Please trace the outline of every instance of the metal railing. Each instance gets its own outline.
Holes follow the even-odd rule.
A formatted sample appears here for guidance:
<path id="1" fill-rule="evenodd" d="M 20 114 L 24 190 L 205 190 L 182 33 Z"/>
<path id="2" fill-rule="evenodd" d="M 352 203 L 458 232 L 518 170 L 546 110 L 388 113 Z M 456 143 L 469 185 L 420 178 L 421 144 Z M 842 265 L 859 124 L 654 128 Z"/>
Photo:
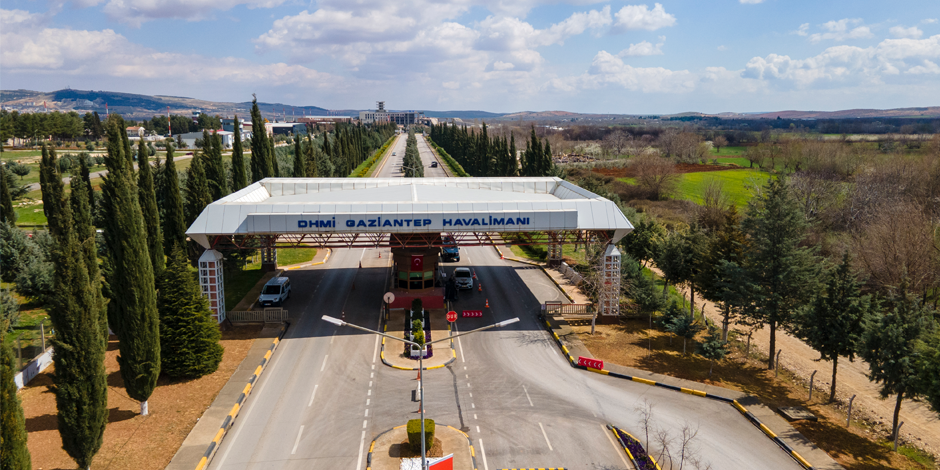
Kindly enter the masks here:
<path id="1" fill-rule="evenodd" d="M 288 310 L 279 308 L 265 308 L 264 310 L 244 311 L 231 311 L 226 313 L 226 317 L 233 323 L 277 323 L 286 321 L 288 318 Z"/>
<path id="2" fill-rule="evenodd" d="M 548 302 L 542 305 L 542 308 L 547 315 L 592 315 L 596 312 L 593 304 L 568 304 Z"/>

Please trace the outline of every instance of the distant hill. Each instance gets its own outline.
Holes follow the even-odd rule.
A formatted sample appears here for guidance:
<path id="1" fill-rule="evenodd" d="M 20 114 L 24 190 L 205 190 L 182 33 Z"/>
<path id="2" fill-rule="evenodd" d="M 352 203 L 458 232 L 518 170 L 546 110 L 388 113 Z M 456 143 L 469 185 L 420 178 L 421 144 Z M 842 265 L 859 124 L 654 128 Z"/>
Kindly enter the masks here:
<path id="1" fill-rule="evenodd" d="M 471 119 L 493 119 L 505 116 L 505 114 L 499 113 L 494 113 L 483 111 L 470 110 L 468 111 L 424 111 L 424 115 L 428 117 L 441 118 L 459 118 L 464 120 Z"/>
<path id="2" fill-rule="evenodd" d="M 864 118 L 878 118 L 927 117 L 940 117 L 940 106 L 933 106 L 929 107 L 901 108 L 880 110 L 876 109 L 855 109 L 825 112 L 826 111 L 800 111 L 792 110 L 773 112 L 751 113 L 721 113 L 707 116 L 714 116 L 729 119 L 775 119 L 779 117 L 783 119 L 841 119 Z"/>

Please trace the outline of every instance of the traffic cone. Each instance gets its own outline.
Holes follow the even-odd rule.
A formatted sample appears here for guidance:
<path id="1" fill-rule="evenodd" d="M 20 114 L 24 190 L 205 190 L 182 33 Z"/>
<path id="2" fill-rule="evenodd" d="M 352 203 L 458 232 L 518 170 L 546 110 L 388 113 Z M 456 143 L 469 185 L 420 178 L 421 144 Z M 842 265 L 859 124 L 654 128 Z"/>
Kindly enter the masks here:
<path id="1" fill-rule="evenodd" d="M 419 381 L 421 380 L 421 370 L 419 369 L 418 371 L 416 380 Z"/>
<path id="2" fill-rule="evenodd" d="M 488 297 L 486 300 L 485 308 L 490 308 L 488 301 Z"/>
<path id="3" fill-rule="evenodd" d="M 479 283 L 478 286 L 478 291 L 481 292 L 482 292 L 482 283 Z"/>
<path id="4" fill-rule="evenodd" d="M 500 259 L 503 260 L 505 259 L 504 256 L 503 252 L 501 250 L 500 253 Z"/>

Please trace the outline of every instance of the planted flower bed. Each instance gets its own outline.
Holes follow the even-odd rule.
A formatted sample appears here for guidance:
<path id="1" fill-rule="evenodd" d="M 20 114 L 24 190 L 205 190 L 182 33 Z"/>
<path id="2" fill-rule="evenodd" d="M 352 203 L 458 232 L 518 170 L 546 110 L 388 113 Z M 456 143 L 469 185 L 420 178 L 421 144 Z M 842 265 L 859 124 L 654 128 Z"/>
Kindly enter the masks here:
<path id="1" fill-rule="evenodd" d="M 630 458 L 630 459 L 638 470 L 661 470 L 655 461 L 647 452 L 639 441 L 627 432 L 615 427 L 610 427 Z"/>
<path id="2" fill-rule="evenodd" d="M 405 318 L 404 331 L 404 338 L 408 339 L 415 331 L 412 326 L 416 322 L 421 321 L 423 328 L 424 339 L 426 352 L 422 358 L 426 359 L 433 357 L 433 346 L 427 343 L 431 343 L 430 319 L 429 312 L 421 307 L 420 300 L 417 298 L 413 304 L 413 308 Z M 406 343 L 404 346 L 404 356 L 413 360 L 416 360 L 423 359 L 419 357 L 411 355 L 411 351 L 412 345 Z"/>

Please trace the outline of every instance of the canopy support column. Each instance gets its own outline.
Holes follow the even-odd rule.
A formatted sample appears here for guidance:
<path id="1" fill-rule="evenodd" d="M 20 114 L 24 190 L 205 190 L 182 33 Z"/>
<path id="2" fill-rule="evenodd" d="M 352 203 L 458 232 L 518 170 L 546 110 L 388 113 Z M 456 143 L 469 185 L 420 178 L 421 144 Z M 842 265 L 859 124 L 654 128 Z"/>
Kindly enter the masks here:
<path id="1" fill-rule="evenodd" d="M 563 244 L 548 244 L 548 256 L 547 258 L 548 266 L 555 267 L 559 266 L 562 261 L 562 252 Z"/>
<path id="2" fill-rule="evenodd" d="M 277 252 L 276 248 L 271 247 L 267 247 L 261 248 L 261 261 L 262 263 L 261 270 L 265 272 L 275 271 L 277 268 Z"/>
<path id="3" fill-rule="evenodd" d="M 220 323 L 224 321 L 226 317 L 226 313 L 224 293 L 223 266 L 223 255 L 219 252 L 215 250 L 206 250 L 201 256 L 198 261 L 199 269 L 199 282 L 202 295 L 208 299 L 210 309 L 214 318 Z"/>
<path id="4" fill-rule="evenodd" d="M 600 316 L 611 317 L 615 317 L 619 315 L 620 294 L 621 280 L 621 254 L 614 244 L 608 245 L 602 258 L 600 267 L 601 283 L 599 291 L 599 303 L 598 308 Z"/>

